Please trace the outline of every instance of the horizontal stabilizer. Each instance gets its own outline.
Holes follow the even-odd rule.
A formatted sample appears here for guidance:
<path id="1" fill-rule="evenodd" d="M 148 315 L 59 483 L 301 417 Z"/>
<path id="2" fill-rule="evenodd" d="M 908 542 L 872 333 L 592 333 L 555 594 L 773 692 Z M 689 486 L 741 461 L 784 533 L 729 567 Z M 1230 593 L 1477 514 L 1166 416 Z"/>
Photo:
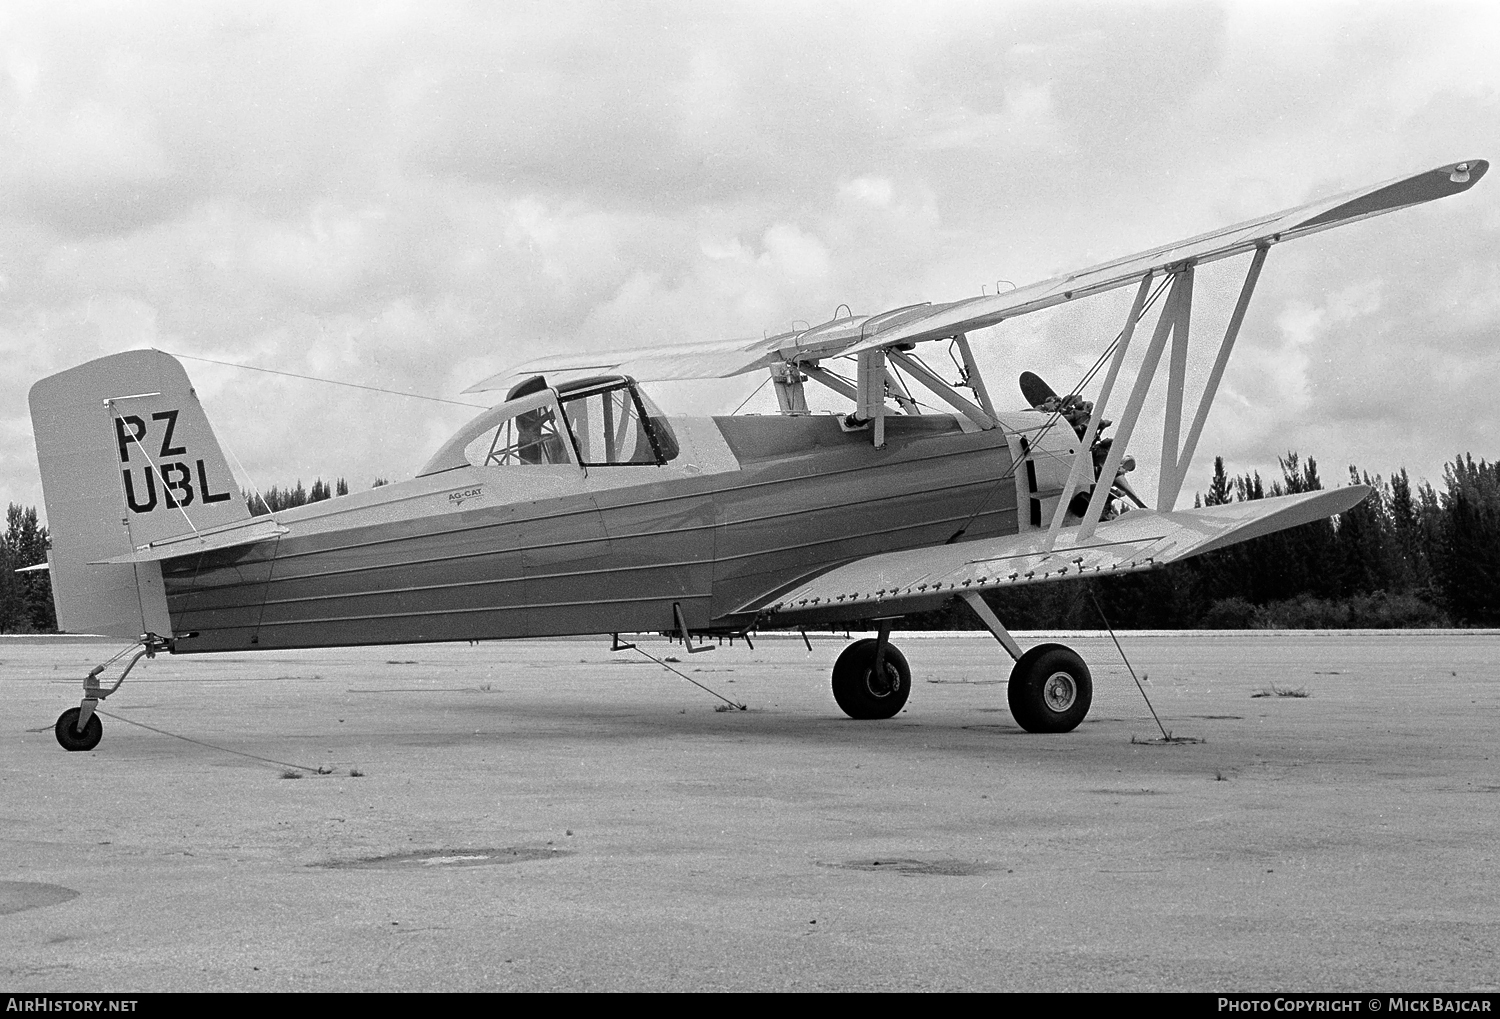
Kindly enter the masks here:
<path id="1" fill-rule="evenodd" d="M 845 564 L 770 599 L 742 607 L 740 613 L 764 613 L 770 625 L 794 624 L 802 620 L 875 618 L 935 608 L 957 593 L 1000 589 L 1015 585 L 1146 570 L 1344 512 L 1370 495 L 1370 487 L 1357 486 L 1170 512 L 1135 510 L 1098 526 L 1089 541 L 1078 544 L 1076 527 L 1062 529 L 1052 550 L 1045 549 L 1046 531 L 1034 531 L 955 544 L 874 555 Z"/>
<path id="2" fill-rule="evenodd" d="M 1472 159 L 1372 185 L 1192 237 L 1004 293 L 941 304 L 912 305 L 869 316 L 853 316 L 765 338 L 687 344 L 617 352 L 547 356 L 527 361 L 467 389 L 469 393 L 502 388 L 517 378 L 540 374 L 624 374 L 642 382 L 729 377 L 787 362 L 807 362 L 874 349 L 949 338 L 1084 297 L 1139 283 L 1147 274 L 1161 275 L 1185 264 L 1205 264 L 1293 238 L 1467 191 L 1486 174 L 1489 163 Z"/>
<path id="3" fill-rule="evenodd" d="M 217 532 L 189 533 L 155 541 L 133 552 L 97 561 L 99 563 L 122 564 L 154 562 L 190 555 L 253 544 L 276 538 L 288 532 L 288 528 L 280 525 L 271 517 L 262 517 Z"/>

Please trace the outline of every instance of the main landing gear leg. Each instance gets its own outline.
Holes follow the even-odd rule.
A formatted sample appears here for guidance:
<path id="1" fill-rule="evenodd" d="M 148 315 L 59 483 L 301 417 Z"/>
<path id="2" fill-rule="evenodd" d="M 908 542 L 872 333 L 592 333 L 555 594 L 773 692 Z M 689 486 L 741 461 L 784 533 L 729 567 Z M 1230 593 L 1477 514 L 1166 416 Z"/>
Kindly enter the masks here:
<path id="1" fill-rule="evenodd" d="M 1065 646 L 1053 643 L 1041 644 L 1024 652 L 978 593 L 970 591 L 960 595 L 1015 661 L 1008 684 L 1008 700 L 1014 719 L 1025 731 L 1039 733 L 1063 733 L 1076 728 L 1088 713 L 1092 698 L 1092 682 L 1090 672 L 1080 656 Z"/>
<path id="2" fill-rule="evenodd" d="M 102 723 L 96 712 L 99 702 L 117 691 L 137 662 L 143 657 L 153 658 L 157 652 L 168 647 L 167 641 L 153 634 L 147 634 L 141 638 L 141 647 L 128 662 L 120 676 L 110 688 L 104 689 L 98 678 L 109 663 L 98 665 L 83 680 L 84 694 L 79 707 L 66 710 L 59 717 L 53 729 L 60 746 L 71 752 L 94 750 L 102 738 Z"/>
<path id="3" fill-rule="evenodd" d="M 865 638 L 851 643 L 840 655 L 835 664 L 832 675 L 832 690 L 839 707 L 851 718 L 869 720 L 891 718 L 900 711 L 908 699 L 911 683 L 910 669 L 903 654 L 889 642 L 890 624 L 888 620 L 881 620 L 877 638 Z"/>

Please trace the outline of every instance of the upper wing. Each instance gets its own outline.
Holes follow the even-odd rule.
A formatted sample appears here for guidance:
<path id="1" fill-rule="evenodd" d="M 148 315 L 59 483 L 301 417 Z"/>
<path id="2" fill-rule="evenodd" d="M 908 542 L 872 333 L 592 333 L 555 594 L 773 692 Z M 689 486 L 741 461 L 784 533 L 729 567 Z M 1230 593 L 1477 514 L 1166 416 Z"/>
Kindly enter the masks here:
<path id="1" fill-rule="evenodd" d="M 1083 545 L 1076 542 L 1077 528 L 1063 528 L 1054 549 L 1045 550 L 1046 530 L 870 556 L 839 566 L 815 578 L 741 607 L 739 613 L 761 613 L 768 626 L 902 615 L 938 607 L 957 593 L 997 589 L 1014 585 L 1145 570 L 1347 511 L 1370 494 L 1370 487 L 1358 486 L 1227 504 L 1177 512 L 1133 511 L 1098 526 L 1093 537 Z"/>
<path id="2" fill-rule="evenodd" d="M 529 360 L 485 379 L 467 388 L 464 393 L 475 393 L 504 388 L 520 377 L 577 373 L 628 375 L 640 381 L 665 381 L 696 378 L 725 378 L 766 366 L 780 359 L 773 354 L 767 361 L 766 350 L 769 340 L 740 340 L 667 346 L 615 352 L 598 351 L 581 354 L 548 356 Z"/>
<path id="3" fill-rule="evenodd" d="M 849 353 L 880 346 L 936 339 L 991 326 L 1004 320 L 1058 305 L 1067 301 L 1137 283 L 1148 273 L 1158 273 L 1183 263 L 1204 264 L 1258 248 L 1456 194 L 1471 188 L 1488 170 L 1488 161 L 1475 160 L 1441 167 L 1356 190 L 1221 229 L 994 296 L 976 298 L 932 308 L 928 314 L 893 326 L 848 348 Z"/>
<path id="4" fill-rule="evenodd" d="M 946 338 L 1070 301 L 1139 282 L 1147 273 L 1156 274 L 1186 263 L 1200 264 L 1465 191 L 1484 176 L 1490 164 L 1483 159 L 1450 164 L 1352 191 L 1152 249 L 1001 294 L 948 303 L 907 306 L 871 316 L 854 316 L 767 338 L 658 347 L 627 353 L 597 353 L 536 358 L 485 380 L 465 392 L 499 388 L 508 381 L 526 375 L 588 371 L 627 374 L 641 381 L 728 377 L 786 362 L 811 361 L 875 348 Z"/>

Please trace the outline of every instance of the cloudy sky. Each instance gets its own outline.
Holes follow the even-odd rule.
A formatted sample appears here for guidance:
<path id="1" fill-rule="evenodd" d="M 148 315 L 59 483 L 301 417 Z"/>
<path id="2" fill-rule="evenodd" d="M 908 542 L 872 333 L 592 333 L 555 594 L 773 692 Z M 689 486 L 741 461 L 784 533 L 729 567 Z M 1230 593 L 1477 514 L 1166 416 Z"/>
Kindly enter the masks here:
<path id="1" fill-rule="evenodd" d="M 37 378 L 97 356 L 140 346 L 456 400 L 467 384 L 536 353 L 759 335 L 829 318 L 841 302 L 860 314 L 1020 284 L 1345 189 L 1457 160 L 1500 156 L 1500 5 L 1424 3 L 779 3 L 439 3 L 100 3 L 0 3 L 0 502 L 42 503 L 25 392 Z M 1276 455 L 1296 448 L 1338 480 L 1350 462 L 1384 474 L 1399 466 L 1440 483 L 1441 463 L 1460 451 L 1500 457 L 1500 177 L 1456 198 L 1274 248 L 1187 488 L 1202 488 L 1215 452 L 1238 470 L 1276 474 Z M 185 361 L 221 437 L 260 486 L 343 475 L 356 487 L 409 475 L 471 409 Z M 1066 389 L 1120 326 L 1128 293 L 1003 325 L 973 337 L 1000 402 L 1020 404 L 1015 375 L 1032 368 Z M 1196 350 L 1210 354 L 1244 265 L 1225 264 L 1200 276 Z M 731 411 L 761 379 L 661 386 L 658 401 L 681 411 Z M 1158 455 L 1146 442 L 1138 452 L 1148 476 Z M 775 407 L 765 390 L 746 409 Z"/>

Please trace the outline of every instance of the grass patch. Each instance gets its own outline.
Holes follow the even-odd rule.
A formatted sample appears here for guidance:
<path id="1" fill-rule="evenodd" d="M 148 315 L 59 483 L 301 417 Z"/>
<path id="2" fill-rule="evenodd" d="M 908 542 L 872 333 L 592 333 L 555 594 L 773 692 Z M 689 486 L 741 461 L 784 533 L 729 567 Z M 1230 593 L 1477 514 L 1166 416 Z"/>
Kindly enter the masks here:
<path id="1" fill-rule="evenodd" d="M 1254 698 L 1278 697 L 1285 698 L 1310 698 L 1310 692 L 1304 687 L 1285 687 L 1273 684 L 1271 686 L 1251 695 Z"/>

